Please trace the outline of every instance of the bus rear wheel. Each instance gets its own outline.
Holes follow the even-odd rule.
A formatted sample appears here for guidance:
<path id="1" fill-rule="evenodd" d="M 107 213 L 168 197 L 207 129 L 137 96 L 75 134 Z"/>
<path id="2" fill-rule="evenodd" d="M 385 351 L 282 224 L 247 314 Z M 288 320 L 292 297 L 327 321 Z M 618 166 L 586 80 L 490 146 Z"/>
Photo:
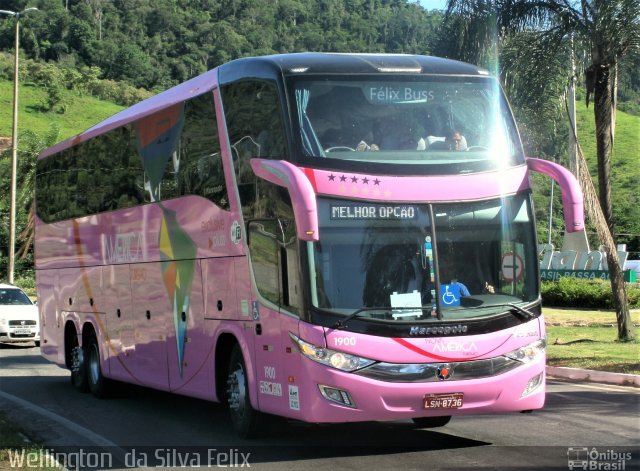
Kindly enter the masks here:
<path id="1" fill-rule="evenodd" d="M 84 393 L 89 391 L 89 386 L 87 376 L 87 370 L 85 360 L 85 351 L 79 344 L 77 336 L 74 336 L 73 339 L 70 352 L 70 357 L 71 383 L 77 390 Z"/>
<path id="2" fill-rule="evenodd" d="M 260 424 L 261 414 L 253 408 L 250 402 L 247 373 L 245 362 L 240 348 L 236 345 L 233 349 L 230 358 L 227 381 L 227 398 L 231 421 L 234 429 L 238 436 L 242 438 L 253 438 L 259 436 L 263 430 Z"/>
<path id="3" fill-rule="evenodd" d="M 109 384 L 109 380 L 103 376 L 101 369 L 99 345 L 95 333 L 93 333 L 89 336 L 86 353 L 87 359 L 86 361 L 88 386 L 93 395 L 98 398 L 105 398 L 108 394 Z"/>
<path id="4" fill-rule="evenodd" d="M 451 420 L 451 416 L 441 416 L 437 417 L 425 417 L 413 418 L 412 420 L 418 428 L 435 428 L 442 427 L 448 424 Z"/>

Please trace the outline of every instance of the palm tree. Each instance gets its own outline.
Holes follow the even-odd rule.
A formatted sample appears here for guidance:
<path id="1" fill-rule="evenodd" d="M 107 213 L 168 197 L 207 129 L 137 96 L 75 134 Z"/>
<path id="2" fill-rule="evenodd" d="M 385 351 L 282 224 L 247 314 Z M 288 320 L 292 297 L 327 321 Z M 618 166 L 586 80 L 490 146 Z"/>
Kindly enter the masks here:
<path id="1" fill-rule="evenodd" d="M 553 62 L 566 46 L 566 37 L 575 38 L 575 43 L 582 46 L 587 60 L 585 74 L 588 106 L 592 98 L 596 128 L 599 199 L 599 204 L 587 204 L 587 214 L 596 226 L 597 232 L 606 249 L 618 326 L 618 340 L 627 341 L 633 339 L 628 299 L 625 289 L 623 274 L 614 244 L 611 187 L 611 158 L 614 140 L 617 86 L 617 65 L 620 58 L 632 50 L 640 47 L 640 0 L 448 0 L 447 20 L 456 27 L 458 55 L 465 60 L 480 59 L 489 50 L 497 51 L 501 40 L 525 32 L 536 35 L 541 45 L 540 52 Z M 589 203 L 589 190 L 583 187 L 587 194 Z M 581 177 L 582 184 L 588 183 Z"/>

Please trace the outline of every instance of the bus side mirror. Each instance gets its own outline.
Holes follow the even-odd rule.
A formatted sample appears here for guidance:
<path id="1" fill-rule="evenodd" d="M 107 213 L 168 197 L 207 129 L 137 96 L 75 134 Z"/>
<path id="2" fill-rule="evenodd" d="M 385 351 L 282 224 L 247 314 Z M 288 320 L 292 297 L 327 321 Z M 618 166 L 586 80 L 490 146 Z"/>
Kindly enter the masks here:
<path id="1" fill-rule="evenodd" d="M 271 183 L 287 188 L 290 194 L 295 217 L 297 237 L 301 240 L 308 241 L 319 241 L 317 206 L 315 192 L 309 180 L 302 170 L 289 162 L 254 158 L 250 162 L 255 175 Z"/>
<path id="2" fill-rule="evenodd" d="M 561 189 L 565 218 L 566 232 L 571 233 L 584 230 L 584 211 L 583 194 L 578 181 L 570 171 L 563 167 L 555 163 L 541 159 L 528 157 L 526 160 L 529 169 L 548 176 L 555 180 L 559 185 Z"/>

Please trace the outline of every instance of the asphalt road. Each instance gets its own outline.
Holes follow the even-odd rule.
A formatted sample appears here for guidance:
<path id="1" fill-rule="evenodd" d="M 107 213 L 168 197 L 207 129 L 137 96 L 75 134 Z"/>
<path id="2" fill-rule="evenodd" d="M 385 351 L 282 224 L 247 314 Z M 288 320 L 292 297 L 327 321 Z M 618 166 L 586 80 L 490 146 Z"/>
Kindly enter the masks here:
<path id="1" fill-rule="evenodd" d="M 528 414 L 455 418 L 444 428 L 427 430 L 418 429 L 409 422 L 319 425 L 290 422 L 275 424 L 267 438 L 245 441 L 234 438 L 225 409 L 221 405 L 140 388 L 127 387 L 115 398 L 100 400 L 74 390 L 69 381 L 69 372 L 47 362 L 39 356 L 39 348 L 24 346 L 0 345 L 0 409 L 41 437 L 47 447 L 71 468 L 82 467 L 88 469 L 173 467 L 214 465 L 260 469 L 430 469 L 558 470 L 577 469 L 640 469 L 640 390 L 632 388 L 548 381 L 545 409 Z"/>

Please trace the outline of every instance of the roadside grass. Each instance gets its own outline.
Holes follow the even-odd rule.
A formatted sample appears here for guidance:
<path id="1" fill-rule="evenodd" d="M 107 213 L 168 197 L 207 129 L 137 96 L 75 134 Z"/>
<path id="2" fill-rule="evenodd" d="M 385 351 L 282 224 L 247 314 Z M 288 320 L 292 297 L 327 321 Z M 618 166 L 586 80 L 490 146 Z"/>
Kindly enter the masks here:
<path id="1" fill-rule="evenodd" d="M 640 374 L 640 342 L 638 338 L 638 329 L 634 327 L 635 340 L 627 343 L 617 341 L 617 325 L 614 311 L 557 309 L 543 308 L 546 323 L 548 344 L 547 349 L 547 364 L 551 366 L 559 366 L 588 369 L 631 374 Z M 640 325 L 640 310 L 633 310 L 632 315 L 632 324 L 636 326 Z"/>
<path id="2" fill-rule="evenodd" d="M 61 468 L 53 466 L 51 459 L 46 459 L 41 445 L 36 442 L 30 434 L 19 427 L 16 421 L 9 419 L 3 411 L 0 411 L 0 469 L 59 471 Z"/>
<path id="3" fill-rule="evenodd" d="M 543 312 L 547 326 L 563 326 L 568 327 L 572 326 L 577 327 L 594 326 L 605 327 L 616 326 L 617 324 L 615 311 L 611 310 L 598 310 L 559 308 L 555 308 L 543 307 Z M 631 311 L 632 323 L 637 326 L 640 325 L 640 310 L 636 309 Z M 618 332 L 615 330 L 614 335 Z"/>

